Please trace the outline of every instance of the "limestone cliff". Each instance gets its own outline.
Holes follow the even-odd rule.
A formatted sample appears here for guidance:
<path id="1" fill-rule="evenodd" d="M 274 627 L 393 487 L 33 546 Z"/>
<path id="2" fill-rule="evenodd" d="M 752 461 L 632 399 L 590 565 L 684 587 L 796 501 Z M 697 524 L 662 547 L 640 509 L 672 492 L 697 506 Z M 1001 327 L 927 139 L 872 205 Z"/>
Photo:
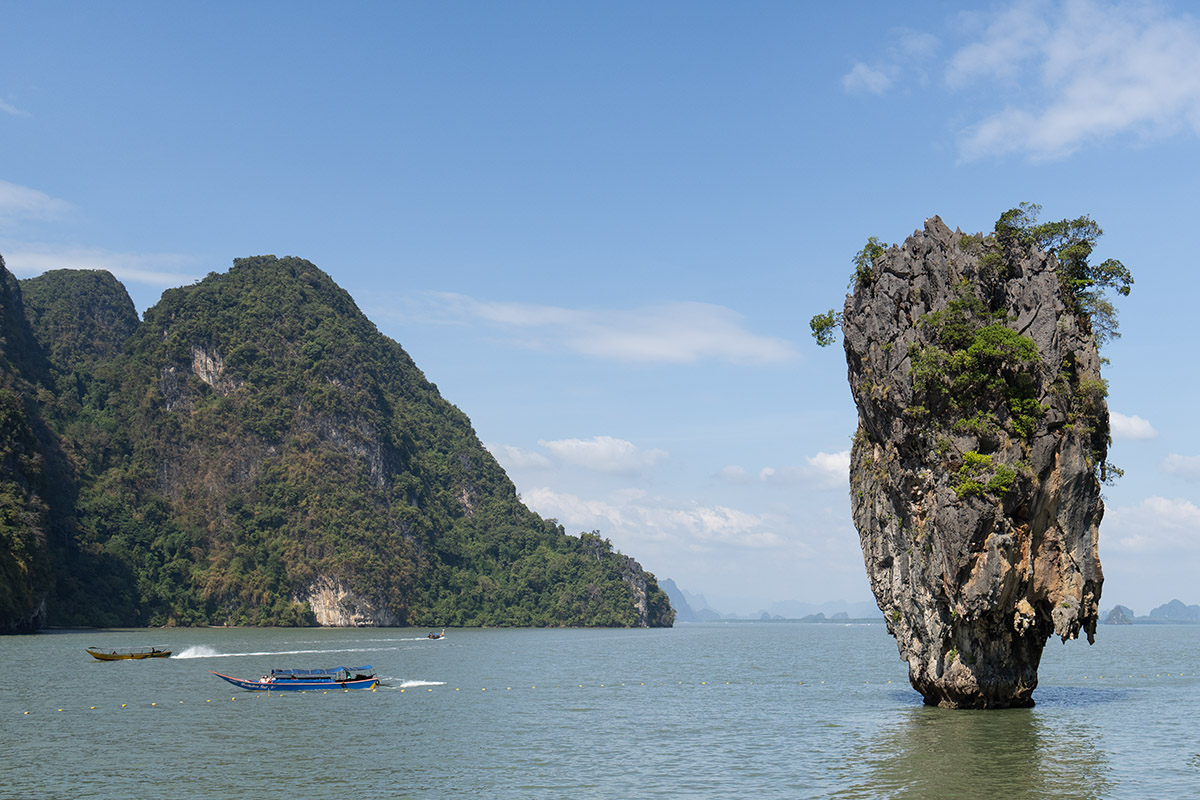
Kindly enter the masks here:
<path id="1" fill-rule="evenodd" d="M 983 708 L 1032 705 L 1040 655 L 1049 636 L 1093 638 L 1103 577 L 1097 551 L 1098 528 L 1103 512 L 1099 477 L 1107 456 L 1108 415 L 1096 344 L 1087 315 L 1079 312 L 1056 270 L 1057 260 L 1027 242 L 1022 246 L 951 230 L 936 216 L 899 246 L 880 248 L 860 266 L 853 294 L 846 298 L 842 321 L 849 380 L 860 418 L 851 454 L 851 501 L 870 583 L 914 685 L 930 705 Z"/>

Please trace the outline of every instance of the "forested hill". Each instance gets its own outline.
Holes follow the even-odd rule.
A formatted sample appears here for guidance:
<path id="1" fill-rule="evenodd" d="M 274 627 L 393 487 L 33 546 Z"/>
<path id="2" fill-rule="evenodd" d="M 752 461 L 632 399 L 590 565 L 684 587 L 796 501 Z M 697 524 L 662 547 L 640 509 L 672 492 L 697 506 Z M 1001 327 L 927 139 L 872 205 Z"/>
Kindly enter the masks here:
<path id="1" fill-rule="evenodd" d="M 329 276 L 303 259 L 265 256 L 237 260 L 227 274 L 212 274 L 195 285 L 167 291 L 139 324 L 124 289 L 106 273 L 60 270 L 23 282 L 34 377 L 17 390 L 56 433 L 72 474 L 60 540 L 45 540 L 51 580 L 34 588 L 26 602 L 46 598 L 44 622 L 61 625 L 257 624 L 390 625 L 670 625 L 674 612 L 653 577 L 595 533 L 572 536 L 525 508 L 500 466 L 478 440 L 465 414 L 443 399 L 399 344 L 382 335 Z"/>
<path id="2" fill-rule="evenodd" d="M 46 588 L 53 582 L 48 544 L 51 532 L 50 497 L 55 482 L 53 471 L 62 467 L 64 459 L 56 452 L 55 439 L 42 418 L 39 401 L 50 397 L 40 386 L 49 379 L 49 368 L 35 342 L 23 312 L 20 288 L 0 257 L 0 633 L 21 632 L 37 627 L 45 618 Z"/>

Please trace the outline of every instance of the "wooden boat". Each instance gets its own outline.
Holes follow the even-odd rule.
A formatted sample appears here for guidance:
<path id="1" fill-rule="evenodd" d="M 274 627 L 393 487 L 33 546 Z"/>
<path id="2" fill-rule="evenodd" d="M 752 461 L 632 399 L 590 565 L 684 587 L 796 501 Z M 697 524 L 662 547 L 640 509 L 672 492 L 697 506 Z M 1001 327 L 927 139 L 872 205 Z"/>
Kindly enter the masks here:
<path id="1" fill-rule="evenodd" d="M 95 658 L 102 661 L 110 661 L 153 658 L 166 658 L 171 656 L 171 651 L 166 649 L 154 647 L 117 650 L 108 650 L 95 647 L 89 647 L 85 650 Z"/>
<path id="2" fill-rule="evenodd" d="M 274 670 L 258 679 L 240 679 L 209 670 L 212 674 L 240 688 L 252 691 L 302 691 L 348 689 L 371 689 L 378 685 L 379 681 L 371 665 L 361 667 L 303 670 L 298 669 Z"/>

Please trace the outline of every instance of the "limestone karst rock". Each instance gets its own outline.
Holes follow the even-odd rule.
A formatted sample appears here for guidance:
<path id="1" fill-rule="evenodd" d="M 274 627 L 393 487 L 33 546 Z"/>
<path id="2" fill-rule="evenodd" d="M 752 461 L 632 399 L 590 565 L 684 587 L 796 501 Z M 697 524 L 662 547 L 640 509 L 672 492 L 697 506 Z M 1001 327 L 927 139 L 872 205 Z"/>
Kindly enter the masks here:
<path id="1" fill-rule="evenodd" d="M 843 311 L 842 326 L 850 385 L 860 415 L 850 465 L 852 510 L 872 588 L 915 687 L 930 705 L 971 708 L 1031 707 L 1041 653 L 1048 638 L 1094 637 L 1103 578 L 1097 550 L 1098 528 L 1103 512 L 1099 477 L 1107 456 L 1109 421 L 1096 343 L 1087 316 L 1075 310 L 1055 270 L 1056 260 L 1030 245 L 1004 247 L 992 238 L 962 235 L 934 217 L 901 245 L 879 250 L 860 269 Z"/>

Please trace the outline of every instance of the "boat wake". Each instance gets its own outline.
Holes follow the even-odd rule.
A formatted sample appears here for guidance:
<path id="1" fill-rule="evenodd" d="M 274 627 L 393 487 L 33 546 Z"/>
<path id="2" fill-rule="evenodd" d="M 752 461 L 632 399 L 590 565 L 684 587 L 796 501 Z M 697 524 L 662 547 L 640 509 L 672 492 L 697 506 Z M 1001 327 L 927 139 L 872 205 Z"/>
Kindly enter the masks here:
<path id="1" fill-rule="evenodd" d="M 173 657 L 177 659 L 207 658 L 250 657 L 285 655 L 327 654 L 342 653 L 361 653 L 391 651 L 401 649 L 396 647 L 309 649 L 261 651 L 222 653 L 209 646 L 190 646 Z"/>
<path id="2" fill-rule="evenodd" d="M 211 647 L 205 646 L 191 646 L 173 656 L 178 659 L 217 657 L 221 655 Z"/>
<path id="3" fill-rule="evenodd" d="M 397 684 L 401 688 L 408 688 L 434 686 L 438 686 L 445 685 L 446 682 L 440 681 L 407 680 Z"/>

